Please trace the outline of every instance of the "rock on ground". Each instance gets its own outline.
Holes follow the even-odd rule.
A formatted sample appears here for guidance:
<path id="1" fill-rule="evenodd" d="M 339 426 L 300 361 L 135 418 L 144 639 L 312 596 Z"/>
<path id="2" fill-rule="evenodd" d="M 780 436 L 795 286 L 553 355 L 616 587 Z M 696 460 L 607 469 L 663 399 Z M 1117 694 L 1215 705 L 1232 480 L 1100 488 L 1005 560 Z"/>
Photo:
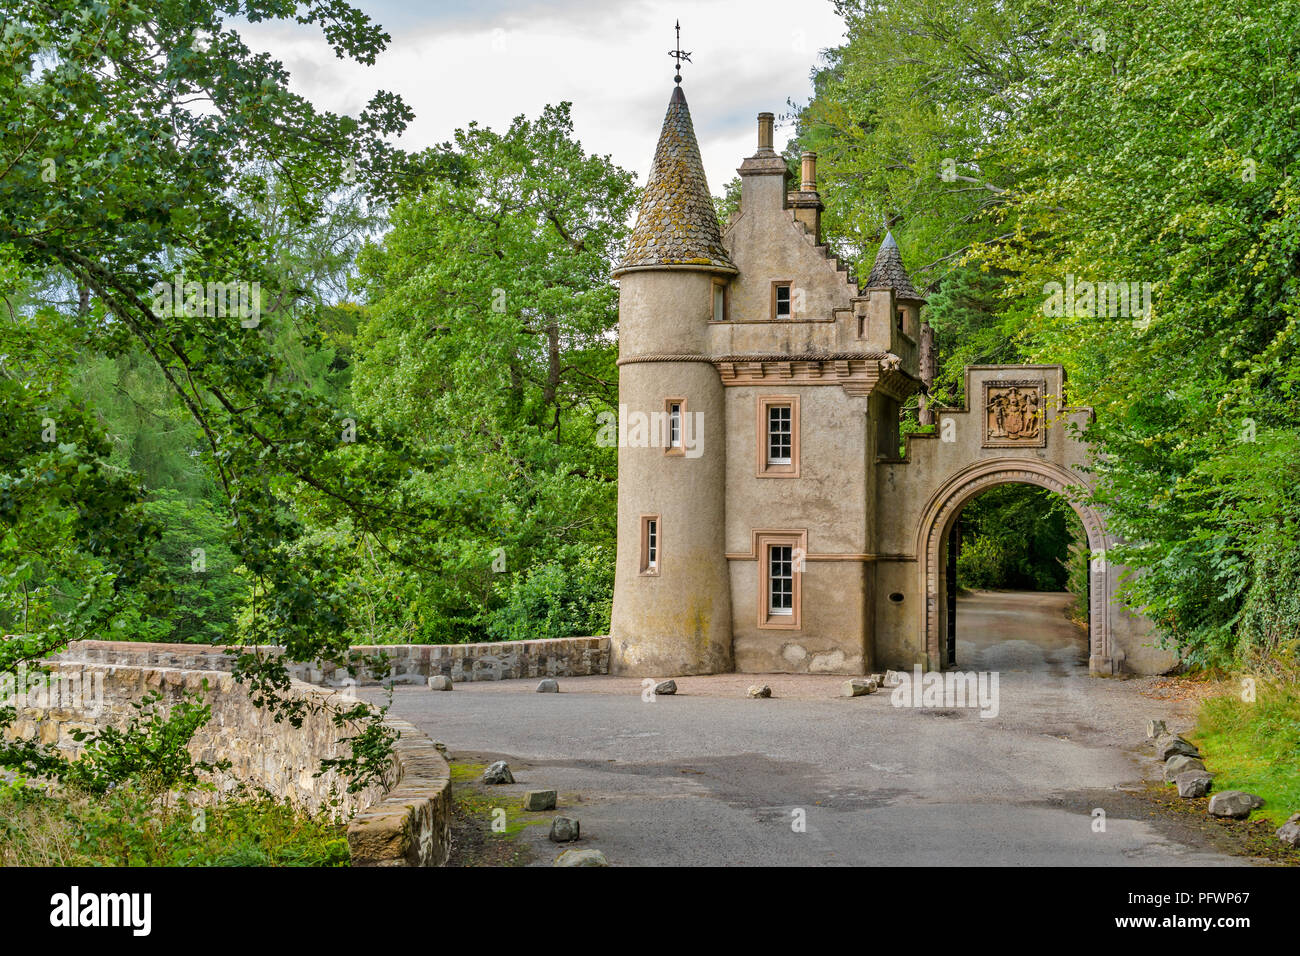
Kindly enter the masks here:
<path id="1" fill-rule="evenodd" d="M 876 681 L 871 679 L 856 678 L 843 682 L 841 689 L 841 696 L 846 697 L 856 697 L 871 694 L 876 692 L 878 686 Z"/>
<path id="2" fill-rule="evenodd" d="M 1264 801 L 1259 796 L 1241 791 L 1232 790 L 1215 794 L 1210 801 L 1208 811 L 1212 816 L 1240 819 L 1247 817 L 1251 811 L 1263 806 Z"/>
<path id="3" fill-rule="evenodd" d="M 577 841 L 580 835 L 580 823 L 577 819 L 563 816 L 558 816 L 553 819 L 548 838 L 553 842 L 559 843 Z"/>
<path id="4" fill-rule="evenodd" d="M 1181 773 L 1188 771 L 1205 771 L 1205 765 L 1201 759 L 1180 754 L 1175 754 L 1166 761 L 1164 768 L 1164 782 L 1174 782 Z"/>
<path id="5" fill-rule="evenodd" d="M 531 790 L 524 794 L 523 803 L 524 809 L 530 811 L 541 811 L 552 810 L 556 808 L 557 794 L 555 790 Z"/>
<path id="6" fill-rule="evenodd" d="M 770 698 L 773 694 L 769 685 L 751 685 L 746 692 L 749 698 Z"/>
<path id="7" fill-rule="evenodd" d="M 661 695 L 675 695 L 677 691 L 677 686 L 674 680 L 669 679 L 656 684 L 653 691 L 656 696 Z"/>
<path id="8" fill-rule="evenodd" d="M 428 678 L 427 685 L 430 690 L 439 691 L 450 691 L 454 689 L 454 685 L 450 677 L 443 675 L 436 675 Z"/>
<path id="9" fill-rule="evenodd" d="M 507 763 L 503 761 L 496 761 L 486 768 L 482 776 L 483 783 L 495 785 L 500 784 L 511 784 L 515 782 Z"/>
<path id="10" fill-rule="evenodd" d="M 1176 775 L 1174 779 L 1180 797 L 1190 799 L 1204 797 L 1212 787 L 1213 775 L 1203 770 L 1190 769 Z"/>
<path id="11" fill-rule="evenodd" d="M 1197 747 L 1178 735 L 1165 734 L 1156 740 L 1156 755 L 1162 762 L 1166 761 L 1172 756 L 1180 754 L 1193 757 L 1199 757 L 1200 753 Z"/>
<path id="12" fill-rule="evenodd" d="M 559 693 L 558 683 L 555 679 L 547 678 L 540 681 L 536 688 L 536 692 L 541 693 Z"/>
<path id="13" fill-rule="evenodd" d="M 559 855 L 554 862 L 553 866 L 575 867 L 584 866 L 605 867 L 609 865 L 603 853 L 598 850 L 590 849 L 578 849 L 572 848 L 566 850 Z"/>
<path id="14" fill-rule="evenodd" d="M 1300 813 L 1292 815 L 1283 826 L 1276 831 L 1276 836 L 1283 842 L 1295 847 L 1300 847 Z"/>
<path id="15" fill-rule="evenodd" d="M 1167 734 L 1166 721 L 1153 719 L 1147 722 L 1147 739 L 1158 739 L 1159 737 Z"/>

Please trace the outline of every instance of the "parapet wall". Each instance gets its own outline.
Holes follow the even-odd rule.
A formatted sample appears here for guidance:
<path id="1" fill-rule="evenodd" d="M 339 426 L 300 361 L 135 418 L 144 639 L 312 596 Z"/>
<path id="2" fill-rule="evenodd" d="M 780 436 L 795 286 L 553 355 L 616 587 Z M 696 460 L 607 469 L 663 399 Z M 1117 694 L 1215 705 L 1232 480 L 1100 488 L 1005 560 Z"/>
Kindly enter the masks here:
<path id="1" fill-rule="evenodd" d="M 73 733 L 123 725 L 135 712 L 131 704 L 151 691 L 161 692 L 164 703 L 174 703 L 191 692 L 211 707 L 211 720 L 196 732 L 189 749 L 198 760 L 230 762 L 230 771 L 217 783 L 227 791 L 244 782 L 310 811 L 334 809 L 349 817 L 348 838 L 354 866 L 433 866 L 445 863 L 450 849 L 451 776 L 445 759 L 423 733 L 404 721 L 386 717 L 384 723 L 399 734 L 385 779 L 357 793 L 347 793 L 346 782 L 333 770 L 316 776 L 322 760 L 350 755 L 347 738 L 358 730 L 354 724 L 335 725 L 332 713 L 357 701 L 294 679 L 288 692 L 308 702 L 308 711 L 298 728 L 254 704 L 246 688 L 225 671 L 204 665 L 221 656 L 180 645 L 85 642 L 95 647 L 73 646 L 68 656 L 92 652 L 99 662 L 63 659 L 51 663 L 49 680 L 23 694 L 7 735 L 54 745 L 74 759 L 82 748 Z M 190 666 L 159 666 L 162 660 Z"/>
<path id="2" fill-rule="evenodd" d="M 367 656 L 384 655 L 389 661 L 388 678 L 396 682 L 422 683 L 430 676 L 445 675 L 455 682 L 531 678 L 602 675 L 609 672 L 609 638 L 601 636 L 469 644 L 433 645 L 366 645 L 353 647 L 354 651 Z M 155 667 L 229 671 L 235 659 L 224 647 L 201 645 L 98 641 L 83 641 L 72 644 L 58 659 L 91 663 L 131 662 Z M 350 677 L 360 685 L 378 682 L 368 673 L 352 674 L 331 664 L 288 664 L 290 676 L 308 683 L 339 683 Z M 266 654 L 281 654 L 279 647 L 263 646 L 255 649 Z"/>

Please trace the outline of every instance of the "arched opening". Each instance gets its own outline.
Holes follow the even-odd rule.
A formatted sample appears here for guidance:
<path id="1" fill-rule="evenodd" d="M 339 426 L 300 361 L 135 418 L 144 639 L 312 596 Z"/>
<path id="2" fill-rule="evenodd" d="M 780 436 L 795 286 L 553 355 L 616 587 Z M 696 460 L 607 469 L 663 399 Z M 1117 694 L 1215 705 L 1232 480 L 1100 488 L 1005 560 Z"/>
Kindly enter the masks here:
<path id="1" fill-rule="evenodd" d="M 925 655 L 930 667 L 941 668 L 960 663 L 955 652 L 955 626 L 957 619 L 956 559 L 959 549 L 954 539 L 960 534 L 959 516 L 968 503 L 990 489 L 1009 484 L 1026 484 L 1043 488 L 1067 501 L 1083 526 L 1090 555 L 1087 589 L 1088 645 L 1089 668 L 1094 672 L 1110 672 L 1109 576 L 1105 558 L 1107 540 L 1101 519 L 1097 512 L 1080 499 L 1082 479 L 1066 469 L 1040 460 L 994 459 L 978 463 L 949 478 L 929 500 L 918 533 L 918 555 L 922 556 Z"/>
<path id="2" fill-rule="evenodd" d="M 943 664 L 967 670 L 1048 670 L 1057 674 L 1075 673 L 1088 666 L 1088 586 L 1090 554 L 1083 522 L 1064 497 L 1033 483 L 1009 482 L 985 488 L 973 496 L 949 520 L 949 528 L 941 534 L 942 598 L 939 606 Z"/>

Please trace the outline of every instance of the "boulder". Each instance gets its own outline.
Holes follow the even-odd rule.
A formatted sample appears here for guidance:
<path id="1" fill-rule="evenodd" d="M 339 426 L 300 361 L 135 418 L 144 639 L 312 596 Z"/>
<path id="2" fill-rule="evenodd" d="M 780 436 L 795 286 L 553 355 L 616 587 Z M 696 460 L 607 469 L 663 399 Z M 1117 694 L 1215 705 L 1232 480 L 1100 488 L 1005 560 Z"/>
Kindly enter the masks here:
<path id="1" fill-rule="evenodd" d="M 1197 769 L 1190 769 L 1176 775 L 1174 779 L 1180 797 L 1190 799 L 1204 797 L 1212 787 L 1213 775 L 1203 770 Z"/>
<path id="2" fill-rule="evenodd" d="M 430 690 L 437 691 L 450 691 L 454 689 L 454 685 L 450 677 L 443 675 L 436 675 L 428 678 L 427 685 Z"/>
<path id="3" fill-rule="evenodd" d="M 1156 754 L 1159 760 L 1166 761 L 1172 756 L 1180 754 L 1193 757 L 1199 757 L 1200 753 L 1197 747 L 1178 735 L 1165 734 L 1156 739 Z"/>
<path id="4" fill-rule="evenodd" d="M 580 831 L 580 824 L 577 819 L 563 816 L 558 816 L 553 819 L 548 838 L 553 842 L 559 843 L 575 841 L 579 839 Z"/>
<path id="5" fill-rule="evenodd" d="M 901 672 L 889 670 L 884 675 L 883 687 L 888 688 L 892 688 L 901 685 L 906 675 Z"/>
<path id="6" fill-rule="evenodd" d="M 746 692 L 749 698 L 770 698 L 772 694 L 771 688 L 767 685 L 751 685 Z"/>
<path id="7" fill-rule="evenodd" d="M 1205 771 L 1205 765 L 1199 757 L 1191 757 L 1180 754 L 1175 754 L 1166 761 L 1163 774 L 1165 782 L 1173 782 L 1179 774 L 1188 771 Z"/>
<path id="8" fill-rule="evenodd" d="M 1246 818 L 1252 810 L 1262 807 L 1264 802 L 1259 796 L 1241 791 L 1232 790 L 1214 794 L 1210 800 L 1208 811 L 1212 816 L 1229 818 L 1242 819 Z"/>
<path id="9" fill-rule="evenodd" d="M 855 678 L 844 682 L 841 688 L 841 696 L 846 697 L 856 697 L 875 693 L 878 688 L 877 682 L 871 679 Z"/>
<path id="10" fill-rule="evenodd" d="M 553 790 L 532 790 L 525 792 L 523 799 L 524 810 L 537 812 L 556 809 L 557 792 Z"/>
<path id="11" fill-rule="evenodd" d="M 536 688 L 536 692 L 541 693 L 559 693 L 558 682 L 552 678 L 547 678 L 540 681 Z"/>
<path id="12" fill-rule="evenodd" d="M 1153 720 L 1147 721 L 1147 739 L 1158 739 L 1159 737 L 1167 734 L 1166 723 L 1162 720 Z"/>
<path id="13" fill-rule="evenodd" d="M 675 695 L 677 691 L 677 686 L 674 680 L 669 679 L 656 684 L 653 691 L 654 695 Z"/>
<path id="14" fill-rule="evenodd" d="M 554 862 L 553 866 L 572 867 L 605 867 L 609 866 L 604 854 L 597 850 L 591 849 L 582 849 L 570 848 L 561 853 Z"/>
<path id="15" fill-rule="evenodd" d="M 503 761 L 496 761 L 486 768 L 482 776 L 483 783 L 492 785 L 511 784 L 515 782 L 507 763 Z"/>
<path id="16" fill-rule="evenodd" d="M 1292 815 L 1283 826 L 1276 831 L 1277 838 L 1283 842 L 1293 847 L 1300 847 L 1300 813 Z"/>

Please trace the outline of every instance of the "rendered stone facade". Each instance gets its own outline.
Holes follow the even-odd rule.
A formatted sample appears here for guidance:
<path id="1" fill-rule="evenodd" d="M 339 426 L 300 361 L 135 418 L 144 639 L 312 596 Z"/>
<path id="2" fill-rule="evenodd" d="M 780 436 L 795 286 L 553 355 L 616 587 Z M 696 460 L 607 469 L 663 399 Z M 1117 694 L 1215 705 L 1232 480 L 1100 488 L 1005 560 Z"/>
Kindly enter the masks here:
<path id="1" fill-rule="evenodd" d="M 899 458 L 899 411 L 903 402 L 922 389 L 923 298 L 914 287 L 892 235 L 886 234 L 865 287 L 822 245 L 814 155 L 804 154 L 799 187 L 792 190 L 786 162 L 772 147 L 772 114 L 759 114 L 758 150 L 741 164 L 741 208 L 721 231 L 711 205 L 697 200 L 708 192 L 684 94 L 675 88 L 628 256 L 613 273 L 620 283 L 620 422 L 657 421 L 648 436 L 620 427 L 618 552 L 610 650 L 610 672 L 654 676 L 730 671 L 862 674 L 881 669 L 949 666 L 948 537 L 962 505 L 993 484 L 1025 481 L 1067 496 L 1083 520 L 1092 550 L 1090 664 L 1096 674 L 1165 671 L 1172 655 L 1147 646 L 1147 625 L 1113 600 L 1121 569 L 1105 561 L 1110 543 L 1102 517 L 1076 498 L 1087 483 L 1088 448 L 1069 429 L 1089 422 L 1091 411 L 1067 407 L 1060 366 L 970 368 L 967 392 L 976 410 L 927 408 L 936 433 L 911 439 Z M 665 196 L 692 196 L 665 219 Z M 682 236 L 702 237 L 703 245 L 684 247 Z"/>

